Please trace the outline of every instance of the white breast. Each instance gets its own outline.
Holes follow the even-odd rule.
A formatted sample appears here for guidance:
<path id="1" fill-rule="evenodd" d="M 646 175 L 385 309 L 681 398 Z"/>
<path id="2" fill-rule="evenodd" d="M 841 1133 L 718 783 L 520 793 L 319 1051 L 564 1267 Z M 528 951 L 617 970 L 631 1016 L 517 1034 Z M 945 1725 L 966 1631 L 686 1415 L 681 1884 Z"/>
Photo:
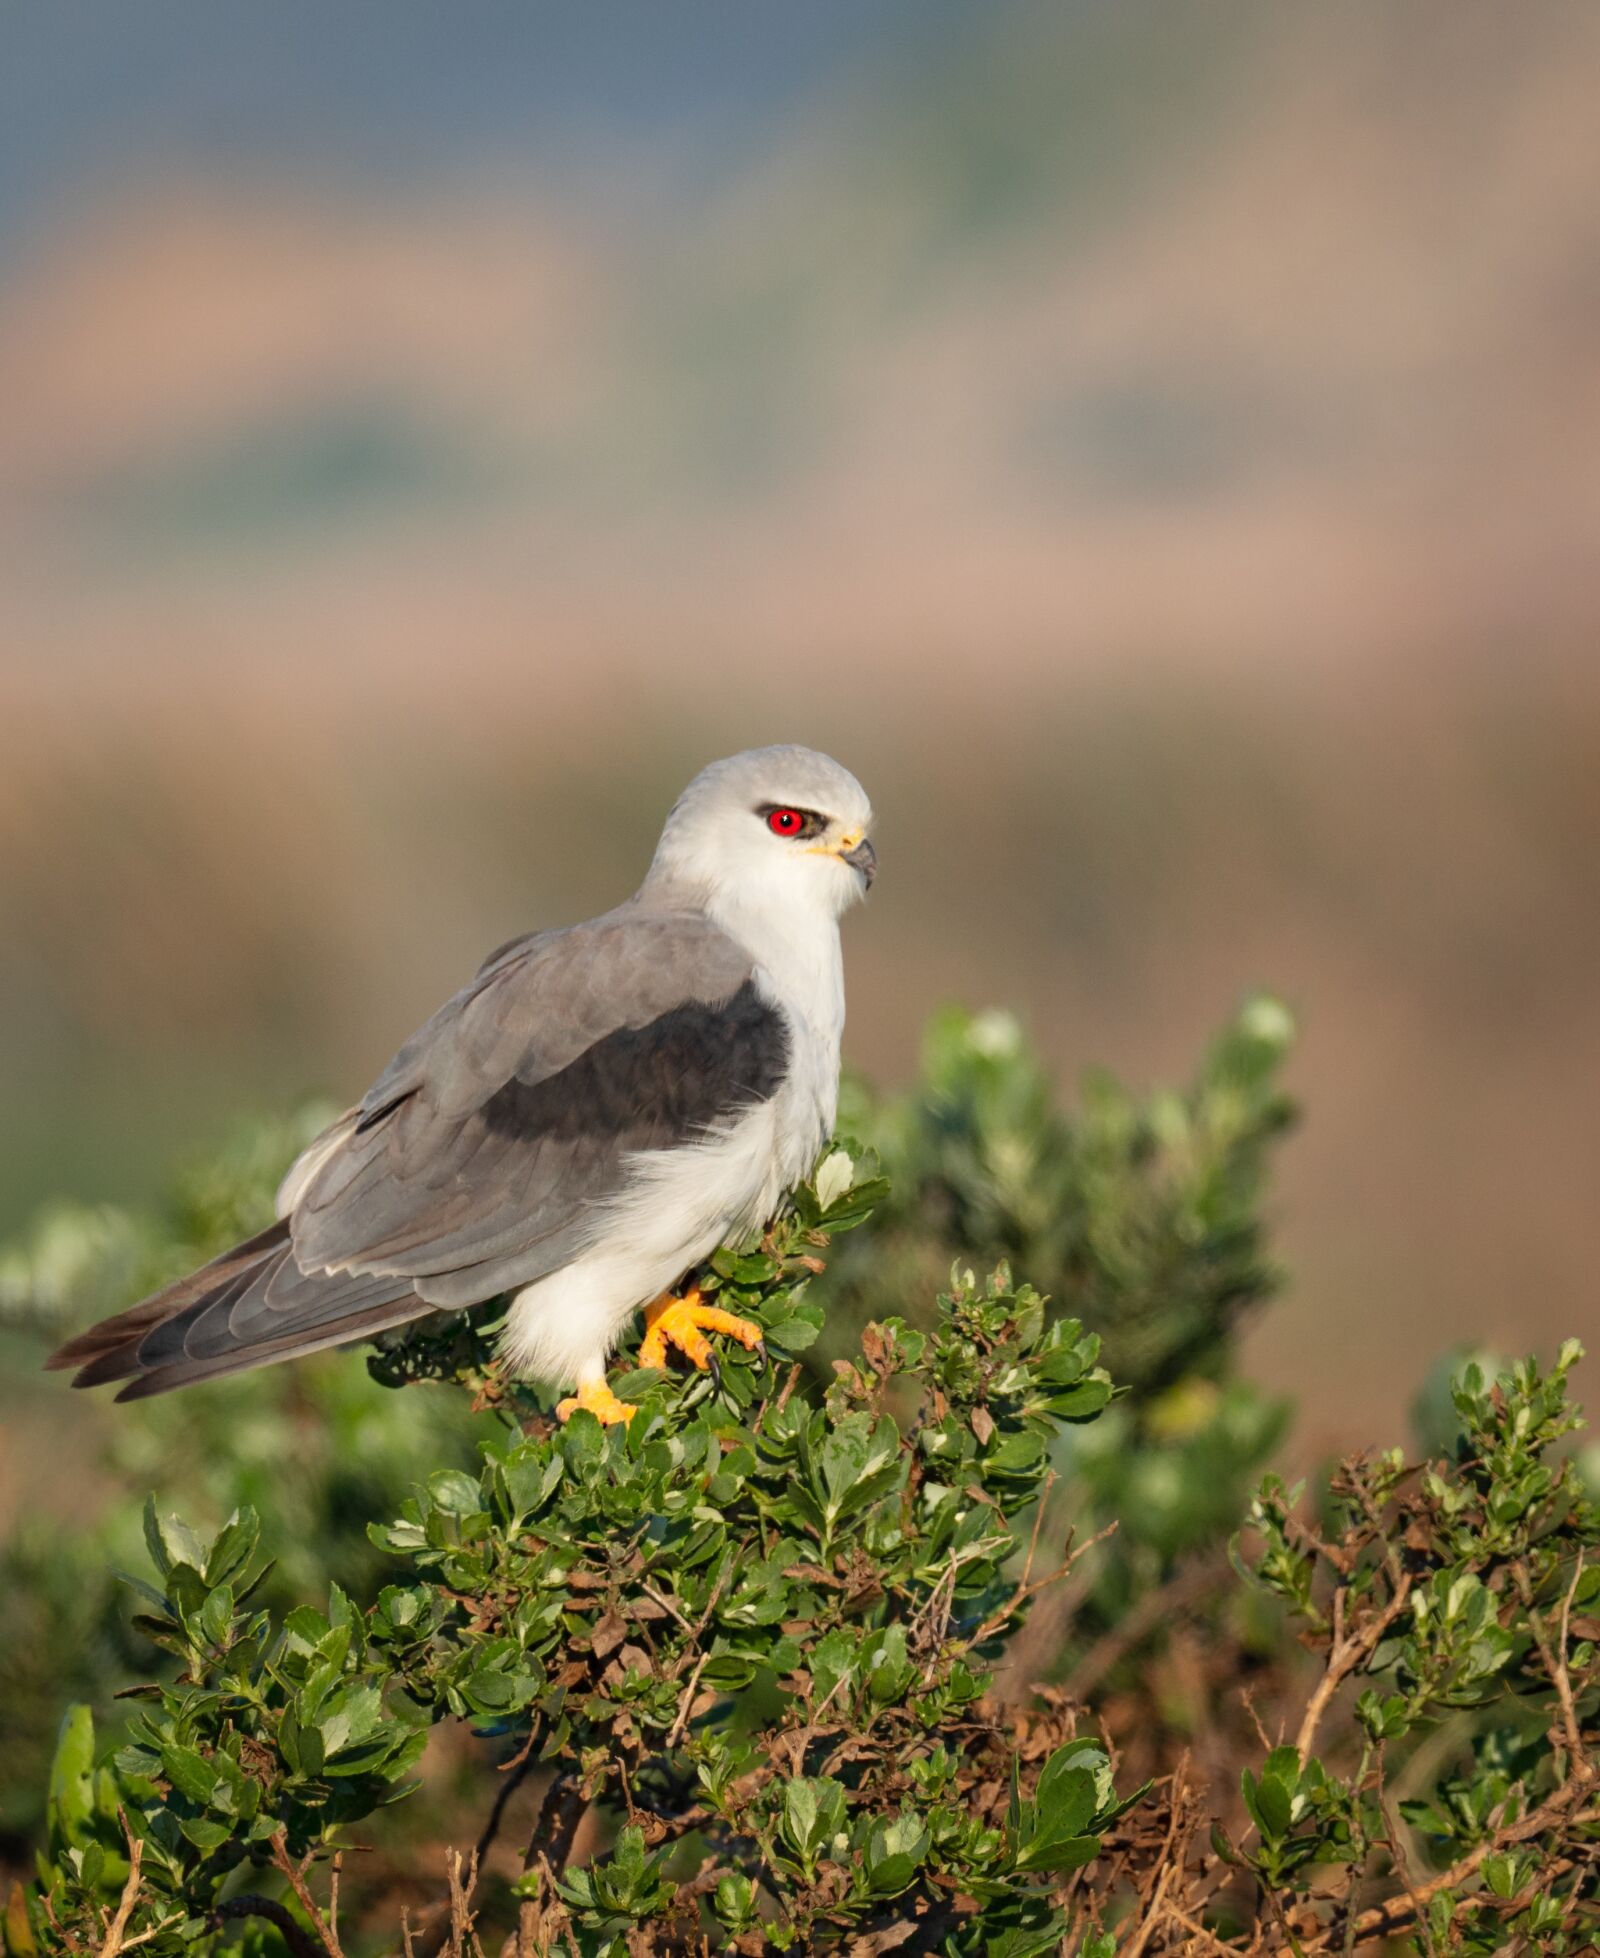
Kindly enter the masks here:
<path id="1" fill-rule="evenodd" d="M 517 1293 L 501 1346 L 508 1362 L 517 1373 L 564 1383 L 598 1376 L 629 1319 L 722 1244 L 768 1221 L 786 1190 L 810 1171 L 835 1122 L 843 1013 L 842 984 L 830 985 L 828 971 L 805 975 L 810 985 L 778 984 L 764 964 L 755 973 L 758 989 L 783 1013 L 789 1034 L 789 1066 L 773 1097 L 746 1110 L 704 1141 L 637 1156 L 627 1189 L 598 1213 L 592 1246 L 569 1265 Z M 838 965 L 836 930 L 832 935 L 835 973 Z"/>

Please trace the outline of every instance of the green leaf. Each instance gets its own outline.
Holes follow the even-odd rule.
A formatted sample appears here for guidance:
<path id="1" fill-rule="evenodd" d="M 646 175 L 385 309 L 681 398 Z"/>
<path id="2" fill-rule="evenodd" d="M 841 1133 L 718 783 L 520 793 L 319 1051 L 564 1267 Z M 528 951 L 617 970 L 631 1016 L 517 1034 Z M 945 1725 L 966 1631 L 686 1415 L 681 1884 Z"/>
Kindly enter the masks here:
<path id="1" fill-rule="evenodd" d="M 904 1812 L 896 1818 L 876 1821 L 869 1832 L 865 1854 L 865 1862 L 870 1890 L 877 1896 L 893 1896 L 910 1884 L 927 1853 L 931 1839 L 920 1818 L 912 1812 Z"/>
<path id="2" fill-rule="evenodd" d="M 199 1613 L 199 1625 L 206 1641 L 212 1645 L 221 1644 L 233 1622 L 234 1600 L 231 1586 L 223 1584 L 209 1593 Z"/>
<path id="3" fill-rule="evenodd" d="M 153 1561 L 164 1578 L 169 1578 L 177 1566 L 184 1566 L 198 1574 L 206 1562 L 205 1550 L 193 1533 L 176 1515 L 159 1516 L 153 1495 L 147 1499 L 143 1515 L 145 1541 Z"/>
<path id="4" fill-rule="evenodd" d="M 1098 1800 L 1097 1772 L 1106 1772 L 1105 1757 L 1096 1749 L 1088 1750 L 1080 1743 L 1070 1743 L 1052 1754 L 1041 1772 L 1033 1801 L 1041 1831 L 1062 1836 L 1080 1834 L 1096 1811 Z"/>
<path id="5" fill-rule="evenodd" d="M 1017 1870 L 1032 1872 L 1056 1872 L 1078 1867 L 1091 1861 L 1100 1853 L 1102 1845 L 1099 1836 L 1085 1835 L 1069 1837 L 1039 1837 L 1019 1850 L 1016 1860 Z"/>
<path id="6" fill-rule="evenodd" d="M 184 1836 L 203 1851 L 208 1852 L 215 1850 L 230 1839 L 234 1832 L 230 1824 L 206 1818 L 191 1818 L 181 1819 L 179 1826 Z"/>
<path id="7" fill-rule="evenodd" d="M 1292 1815 L 1292 1798 L 1289 1790 L 1276 1774 L 1265 1769 L 1259 1779 L 1247 1769 L 1242 1772 L 1241 1785 L 1246 1806 L 1264 1842 L 1278 1842 L 1289 1833 Z"/>
<path id="8" fill-rule="evenodd" d="M 203 1805 L 209 1804 L 218 1781 L 217 1771 L 197 1751 L 171 1744 L 162 1748 L 160 1757 L 163 1774 L 180 1793 Z"/>
<path id="9" fill-rule="evenodd" d="M 1074 1741 L 1055 1751 L 1042 1769 L 1031 1802 L 1014 1802 L 1018 1832 L 1017 1869 L 1025 1871 L 1061 1870 L 1092 1860 L 1099 1850 L 1099 1837 L 1087 1829 L 1103 1805 L 1109 1807 L 1112 1793 L 1109 1765 L 1102 1750 L 1090 1741 Z"/>
<path id="10" fill-rule="evenodd" d="M 234 1511 L 213 1542 L 204 1562 L 202 1574 L 207 1587 L 215 1587 L 229 1581 L 241 1572 L 256 1550 L 259 1538 L 259 1521 L 254 1508 L 243 1506 Z"/>
<path id="11" fill-rule="evenodd" d="M 434 1506 L 447 1514 L 462 1517 L 477 1513 L 485 1507 L 478 1479 L 458 1470 L 442 1470 L 434 1473 L 428 1480 L 428 1491 Z"/>
<path id="12" fill-rule="evenodd" d="M 1058 1419 L 1077 1422 L 1091 1419 L 1110 1403 L 1115 1391 L 1109 1376 L 1092 1376 L 1065 1390 L 1051 1394 L 1046 1403 L 1051 1413 Z"/>
<path id="13" fill-rule="evenodd" d="M 1507 1899 L 1516 1894 L 1518 1869 L 1515 1857 L 1504 1853 L 1495 1853 L 1485 1858 L 1482 1868 L 1484 1879 L 1491 1892 L 1498 1898 Z"/>
<path id="14" fill-rule="evenodd" d="M 755 1917 L 755 1886 L 748 1877 L 738 1872 L 728 1872 L 719 1878 L 712 1896 L 712 1908 L 719 1922 L 728 1929 L 737 1932 L 753 1922 Z"/>
<path id="15" fill-rule="evenodd" d="M 505 1460 L 503 1468 L 507 1491 L 515 1516 L 522 1517 L 538 1514 L 559 1485 L 564 1468 L 558 1455 L 545 1455 L 536 1448 L 525 1447 L 513 1451 Z"/>
<path id="16" fill-rule="evenodd" d="M 818 1855 L 828 1848 L 842 1829 L 845 1810 L 845 1794 L 842 1784 L 830 1778 L 812 1778 L 798 1777 L 785 1786 L 782 1830 L 785 1838 L 809 1868 Z"/>
<path id="17" fill-rule="evenodd" d="M 91 1708 L 82 1703 L 70 1705 L 61 1721 L 50 1773 L 47 1802 L 52 1841 L 58 1851 L 68 1844 L 85 1842 L 94 1807 L 94 1777 L 95 1731 Z"/>
<path id="18" fill-rule="evenodd" d="M 784 1833 L 791 1846 L 803 1851 L 810 1846 L 817 1821 L 819 1803 L 816 1783 L 807 1779 L 799 1778 L 791 1781 L 786 1788 L 784 1804 Z"/>
<path id="19" fill-rule="evenodd" d="M 380 1694 L 376 1684 L 362 1683 L 347 1688 L 331 1696 L 320 1710 L 316 1725 L 322 1742 L 325 1761 L 330 1761 L 344 1749 L 368 1740 L 384 1726 L 384 1717 Z"/>
<path id="20" fill-rule="evenodd" d="M 798 1315 L 783 1317 L 765 1328 L 765 1339 L 770 1346 L 788 1354 L 800 1353 L 810 1347 L 820 1335 L 821 1325 Z"/>

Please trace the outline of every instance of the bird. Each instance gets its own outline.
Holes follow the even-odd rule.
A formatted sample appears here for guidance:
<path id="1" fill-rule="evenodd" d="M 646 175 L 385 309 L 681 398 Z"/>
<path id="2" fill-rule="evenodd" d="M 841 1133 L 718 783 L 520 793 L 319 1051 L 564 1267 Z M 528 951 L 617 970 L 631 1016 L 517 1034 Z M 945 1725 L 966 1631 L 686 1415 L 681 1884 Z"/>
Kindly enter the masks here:
<path id="1" fill-rule="evenodd" d="M 117 1400 L 134 1400 L 355 1340 L 510 1294 L 499 1354 L 511 1374 L 573 1391 L 556 1405 L 562 1421 L 582 1408 L 609 1426 L 635 1414 L 608 1384 L 607 1361 L 637 1312 L 646 1313 L 640 1365 L 663 1367 L 672 1348 L 701 1370 L 715 1364 L 709 1333 L 760 1351 L 760 1326 L 708 1304 L 688 1280 L 715 1248 L 764 1226 L 833 1134 L 845 1010 L 840 921 L 876 876 L 872 806 L 855 776 L 827 755 L 800 745 L 753 748 L 703 768 L 671 808 L 641 888 L 621 905 L 581 924 L 533 932 L 505 943 L 397 1052 L 363 1097 L 310 1143 L 283 1178 L 272 1225 L 164 1289 L 65 1342 L 46 1365 L 76 1369 L 75 1387 L 123 1382 Z"/>

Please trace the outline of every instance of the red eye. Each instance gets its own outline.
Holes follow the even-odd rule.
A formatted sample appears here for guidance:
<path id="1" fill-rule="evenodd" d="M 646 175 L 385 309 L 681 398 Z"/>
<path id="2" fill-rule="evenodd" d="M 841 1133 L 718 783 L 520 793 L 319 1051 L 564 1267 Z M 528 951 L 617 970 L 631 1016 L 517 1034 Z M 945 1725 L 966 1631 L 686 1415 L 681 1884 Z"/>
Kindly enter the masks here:
<path id="1" fill-rule="evenodd" d="M 776 834 L 787 837 L 798 835 L 804 827 L 804 817 L 799 810 L 792 808 L 777 808 L 770 811 L 767 816 L 768 827 Z"/>

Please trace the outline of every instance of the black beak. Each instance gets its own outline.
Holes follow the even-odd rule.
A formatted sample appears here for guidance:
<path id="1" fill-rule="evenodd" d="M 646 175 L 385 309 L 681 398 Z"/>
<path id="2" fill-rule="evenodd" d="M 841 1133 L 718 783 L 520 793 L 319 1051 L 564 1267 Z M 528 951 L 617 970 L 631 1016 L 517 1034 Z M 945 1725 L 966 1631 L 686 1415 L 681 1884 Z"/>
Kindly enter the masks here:
<path id="1" fill-rule="evenodd" d="M 860 872 L 863 876 L 866 886 L 870 889 L 876 875 L 877 859 L 872 843 L 864 839 L 852 849 L 842 853 L 842 860 Z"/>

